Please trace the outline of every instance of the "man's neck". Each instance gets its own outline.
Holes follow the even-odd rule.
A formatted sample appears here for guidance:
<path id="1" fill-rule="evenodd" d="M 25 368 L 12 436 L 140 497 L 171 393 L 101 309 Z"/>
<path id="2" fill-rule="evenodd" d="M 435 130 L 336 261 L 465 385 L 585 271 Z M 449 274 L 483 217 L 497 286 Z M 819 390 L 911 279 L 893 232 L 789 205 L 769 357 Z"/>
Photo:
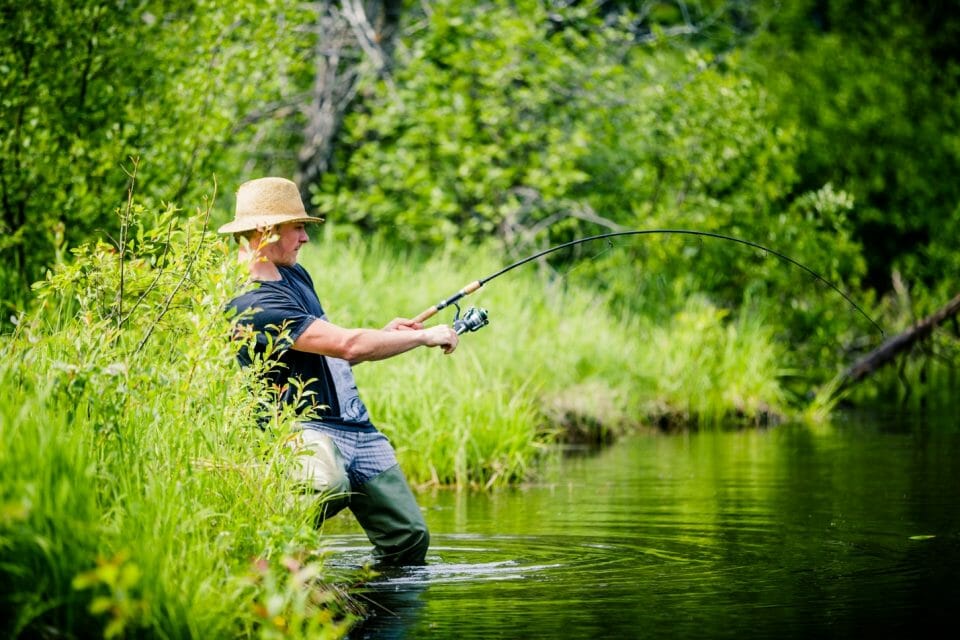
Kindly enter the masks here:
<path id="1" fill-rule="evenodd" d="M 257 281 L 280 281 L 282 277 L 276 265 L 256 251 L 248 250 L 241 250 L 239 257 L 241 263 L 246 263 L 252 280 Z"/>

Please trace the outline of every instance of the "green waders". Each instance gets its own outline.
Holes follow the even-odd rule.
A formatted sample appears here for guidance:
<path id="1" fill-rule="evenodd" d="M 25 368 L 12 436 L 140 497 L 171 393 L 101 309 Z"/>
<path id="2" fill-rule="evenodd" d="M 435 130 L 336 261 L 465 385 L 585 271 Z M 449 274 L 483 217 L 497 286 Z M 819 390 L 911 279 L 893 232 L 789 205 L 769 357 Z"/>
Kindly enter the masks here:
<path id="1" fill-rule="evenodd" d="M 397 566 L 425 564 L 425 557 L 429 544 L 429 532 L 421 511 L 400 467 L 396 465 L 375 476 L 359 487 L 352 487 L 347 474 L 345 461 L 337 446 L 329 436 L 312 429 L 303 429 L 291 443 L 295 450 L 295 461 L 290 470 L 291 478 L 320 500 L 317 516 L 317 526 L 348 506 L 374 546 L 374 555 L 379 565 Z"/>
<path id="2" fill-rule="evenodd" d="M 374 554 L 379 564 L 395 566 L 408 565 L 423 565 L 429 544 L 429 532 L 421 511 L 399 465 L 395 465 L 363 484 L 350 497 L 350 508 L 375 547 Z"/>

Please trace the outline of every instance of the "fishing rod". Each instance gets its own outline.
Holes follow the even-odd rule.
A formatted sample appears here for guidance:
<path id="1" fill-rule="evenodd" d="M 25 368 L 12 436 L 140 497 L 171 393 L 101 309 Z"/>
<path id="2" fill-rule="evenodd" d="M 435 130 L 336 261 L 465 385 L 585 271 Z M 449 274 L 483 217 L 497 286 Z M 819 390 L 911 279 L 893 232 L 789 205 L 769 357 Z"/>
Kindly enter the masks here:
<path id="1" fill-rule="evenodd" d="M 751 241 L 719 233 L 680 229 L 652 229 L 648 230 L 631 230 L 605 233 L 578 239 L 550 247 L 513 263 L 486 277 L 471 282 L 451 296 L 426 309 L 413 319 L 417 322 L 423 322 L 450 305 L 454 305 L 457 310 L 453 326 L 458 334 L 479 329 L 488 324 L 487 310 L 470 307 L 461 319 L 458 301 L 479 289 L 489 282 L 520 266 L 557 251 L 588 242 L 616 237 L 655 234 L 671 234 L 688 235 L 713 238 L 734 242 L 757 249 L 781 259 L 801 269 L 828 286 L 839 294 L 885 337 L 885 333 L 881 326 L 842 290 L 836 285 L 818 273 L 794 259 L 775 250 Z"/>

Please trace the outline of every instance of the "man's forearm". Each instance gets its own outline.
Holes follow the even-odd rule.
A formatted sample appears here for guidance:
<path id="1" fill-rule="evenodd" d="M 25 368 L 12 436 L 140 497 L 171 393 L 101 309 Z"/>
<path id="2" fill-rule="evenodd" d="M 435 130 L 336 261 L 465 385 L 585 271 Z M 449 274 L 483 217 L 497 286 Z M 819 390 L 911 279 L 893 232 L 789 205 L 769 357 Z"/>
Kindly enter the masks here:
<path id="1" fill-rule="evenodd" d="M 448 327 L 441 325 L 425 329 L 388 330 L 366 329 L 346 329 L 321 320 L 316 320 L 294 343 L 293 348 L 299 350 L 343 359 L 351 363 L 380 360 L 404 353 L 420 346 L 442 346 L 447 353 L 455 348 L 457 341 L 456 334 Z"/>

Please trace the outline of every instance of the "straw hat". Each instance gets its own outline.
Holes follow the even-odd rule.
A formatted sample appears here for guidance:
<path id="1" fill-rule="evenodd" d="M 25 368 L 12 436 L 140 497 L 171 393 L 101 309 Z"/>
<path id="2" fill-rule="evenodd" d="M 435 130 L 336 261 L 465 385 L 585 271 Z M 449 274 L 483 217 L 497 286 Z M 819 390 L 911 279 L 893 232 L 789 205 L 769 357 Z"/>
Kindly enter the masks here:
<path id="1" fill-rule="evenodd" d="M 245 182 L 238 189 L 236 199 L 236 211 L 234 220 L 220 227 L 217 233 L 235 233 L 273 226 L 286 223 L 303 222 L 323 222 L 322 218 L 309 216 L 305 210 L 299 191 L 295 183 L 284 178 L 274 177 L 266 177 Z"/>

